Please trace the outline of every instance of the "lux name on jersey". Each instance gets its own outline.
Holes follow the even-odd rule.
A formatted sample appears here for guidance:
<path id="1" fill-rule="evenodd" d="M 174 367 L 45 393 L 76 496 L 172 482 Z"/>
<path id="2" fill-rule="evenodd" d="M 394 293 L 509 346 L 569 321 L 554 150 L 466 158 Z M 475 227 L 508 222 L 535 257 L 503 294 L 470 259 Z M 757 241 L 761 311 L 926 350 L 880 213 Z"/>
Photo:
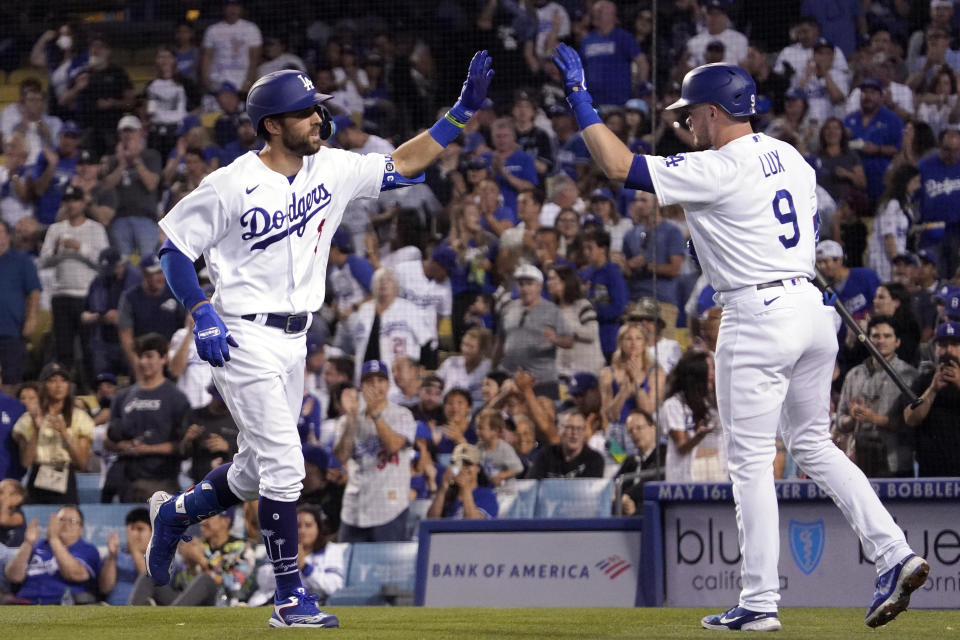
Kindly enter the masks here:
<path id="1" fill-rule="evenodd" d="M 780 160 L 778 151 L 773 151 L 769 152 L 766 152 L 759 156 L 758 157 L 765 178 L 782 173 L 786 171 L 784 166 Z"/>
<path id="2" fill-rule="evenodd" d="M 243 212 L 240 218 L 241 227 L 250 229 L 241 235 L 242 240 L 250 240 L 256 238 L 264 238 L 251 246 L 251 250 L 263 249 L 295 232 L 301 238 L 305 231 L 307 222 L 330 203 L 331 195 L 322 183 L 307 191 L 305 195 L 299 197 L 292 191 L 286 211 L 278 210 L 271 213 L 260 207 L 253 207 Z M 284 229 L 284 218 L 289 220 L 289 227 Z M 274 235 L 267 236 L 271 231 L 282 230 Z"/>

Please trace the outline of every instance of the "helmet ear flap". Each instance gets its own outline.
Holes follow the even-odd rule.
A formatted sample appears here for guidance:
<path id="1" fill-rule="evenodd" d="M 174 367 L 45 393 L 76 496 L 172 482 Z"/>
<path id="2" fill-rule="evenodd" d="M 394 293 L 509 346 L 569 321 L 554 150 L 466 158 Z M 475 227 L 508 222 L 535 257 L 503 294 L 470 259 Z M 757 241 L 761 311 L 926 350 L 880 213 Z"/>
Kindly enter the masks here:
<path id="1" fill-rule="evenodd" d="M 320 137 L 324 140 L 328 140 L 333 135 L 334 131 L 333 119 L 328 109 L 322 105 L 317 105 L 317 111 L 322 120 L 320 128 Z"/>

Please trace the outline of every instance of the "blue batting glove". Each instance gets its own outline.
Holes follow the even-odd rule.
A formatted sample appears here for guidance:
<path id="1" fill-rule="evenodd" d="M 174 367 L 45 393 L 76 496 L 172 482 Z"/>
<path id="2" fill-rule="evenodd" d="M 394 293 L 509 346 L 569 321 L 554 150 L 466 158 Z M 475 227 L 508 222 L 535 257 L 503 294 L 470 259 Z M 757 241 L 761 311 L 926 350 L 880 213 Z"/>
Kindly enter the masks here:
<path id="1" fill-rule="evenodd" d="M 224 361 L 230 361 L 229 346 L 238 347 L 238 344 L 230 334 L 220 317 L 209 303 L 203 303 L 192 311 L 195 324 L 193 331 L 199 357 L 213 366 L 220 367 L 224 365 Z"/>
<path id="2" fill-rule="evenodd" d="M 574 48 L 562 43 L 559 44 L 553 57 L 554 62 L 560 71 L 563 78 L 564 85 L 568 95 L 577 87 L 581 91 L 587 91 L 585 83 L 583 66 L 579 56 Z"/>
<path id="3" fill-rule="evenodd" d="M 835 306 L 837 299 L 837 295 L 828 290 L 823 290 L 823 301 L 824 305 L 831 307 Z"/>
<path id="4" fill-rule="evenodd" d="M 495 72 L 492 68 L 492 59 L 489 55 L 487 50 L 477 51 L 472 59 L 468 71 L 467 78 L 463 84 L 462 90 L 458 101 L 450 110 L 450 114 L 458 121 L 463 124 L 467 122 L 477 109 L 481 107 L 486 97 L 487 91 Z"/>

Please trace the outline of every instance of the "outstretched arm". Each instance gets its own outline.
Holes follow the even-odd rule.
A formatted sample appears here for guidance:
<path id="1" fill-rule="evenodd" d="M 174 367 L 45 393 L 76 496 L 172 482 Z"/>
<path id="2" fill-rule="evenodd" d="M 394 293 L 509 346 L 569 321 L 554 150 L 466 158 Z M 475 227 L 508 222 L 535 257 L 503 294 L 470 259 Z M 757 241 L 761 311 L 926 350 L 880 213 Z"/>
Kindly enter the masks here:
<path id="1" fill-rule="evenodd" d="M 586 89 L 582 64 L 578 54 L 573 48 L 560 43 L 553 59 L 562 74 L 567 93 L 567 100 L 573 110 L 581 130 L 581 134 L 594 161 L 598 164 L 609 179 L 619 182 L 625 181 L 629 175 L 636 156 L 627 147 L 601 120 L 592 105 L 592 98 Z"/>
<path id="2" fill-rule="evenodd" d="M 393 156 L 397 171 L 403 176 L 411 178 L 419 174 L 436 159 L 447 145 L 459 136 L 474 112 L 482 106 L 488 88 L 493 76 L 492 60 L 485 49 L 476 53 L 470 63 L 468 75 L 458 100 L 454 105 L 429 131 L 421 133 L 395 150 Z"/>

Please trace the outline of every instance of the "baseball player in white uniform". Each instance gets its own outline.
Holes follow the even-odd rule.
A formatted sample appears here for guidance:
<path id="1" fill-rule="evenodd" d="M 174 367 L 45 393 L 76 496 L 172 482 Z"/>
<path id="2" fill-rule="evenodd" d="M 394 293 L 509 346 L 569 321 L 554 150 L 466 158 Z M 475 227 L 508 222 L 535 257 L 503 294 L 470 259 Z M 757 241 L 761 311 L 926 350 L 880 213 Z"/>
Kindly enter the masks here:
<path id="1" fill-rule="evenodd" d="M 382 190 L 422 180 L 422 172 L 460 132 L 484 98 L 494 71 L 485 50 L 474 55 L 459 101 L 431 129 L 406 142 L 390 156 L 375 154 L 361 155 L 321 145 L 332 133 L 331 117 L 321 104 L 330 97 L 316 92 L 308 76 L 292 69 L 268 74 L 256 82 L 247 96 L 247 112 L 266 144 L 260 152 L 251 152 L 210 175 L 160 222 L 169 240 L 161 250 L 161 260 L 170 288 L 195 319 L 194 335 L 199 355 L 214 367 L 213 379 L 239 427 L 238 450 L 233 462 L 211 471 L 199 484 L 174 497 L 158 491 L 150 500 L 153 534 L 146 553 L 148 571 L 157 584 L 166 584 L 177 545 L 188 526 L 243 501 L 258 499 L 261 531 L 276 577 L 277 589 L 271 627 L 336 627 L 340 621 L 317 607 L 316 598 L 303 589 L 297 568 L 297 504 L 304 475 L 304 462 L 296 423 L 302 401 L 306 334 L 313 311 L 323 304 L 329 243 L 352 199 L 377 197 Z M 192 263 L 203 254 L 216 292 L 209 301 L 200 290 Z"/>
<path id="2" fill-rule="evenodd" d="M 794 459 L 835 501 L 860 538 L 865 555 L 876 564 L 879 578 L 865 621 L 871 628 L 885 624 L 908 607 L 910 593 L 924 584 L 930 565 L 911 551 L 902 532 L 880 502 L 864 475 L 829 438 L 829 392 L 837 348 L 833 311 L 813 284 L 817 227 L 814 171 L 790 145 L 753 131 L 748 118 L 755 114 L 756 90 L 752 77 L 738 66 L 709 64 L 690 71 L 683 81 L 681 99 L 667 108 L 689 110 L 688 123 L 699 151 L 667 157 L 634 155 L 598 118 L 584 82 L 581 61 L 574 50 L 561 44 L 554 59 L 563 74 L 568 98 L 591 154 L 610 179 L 656 194 L 661 205 L 681 204 L 703 269 L 723 309 L 716 356 L 716 390 L 734 495 L 742 556 L 740 603 L 721 614 L 704 617 L 702 627 L 717 630 L 778 630 L 778 582 L 779 528 L 773 470 L 778 425 L 783 417 L 783 436 Z"/>

